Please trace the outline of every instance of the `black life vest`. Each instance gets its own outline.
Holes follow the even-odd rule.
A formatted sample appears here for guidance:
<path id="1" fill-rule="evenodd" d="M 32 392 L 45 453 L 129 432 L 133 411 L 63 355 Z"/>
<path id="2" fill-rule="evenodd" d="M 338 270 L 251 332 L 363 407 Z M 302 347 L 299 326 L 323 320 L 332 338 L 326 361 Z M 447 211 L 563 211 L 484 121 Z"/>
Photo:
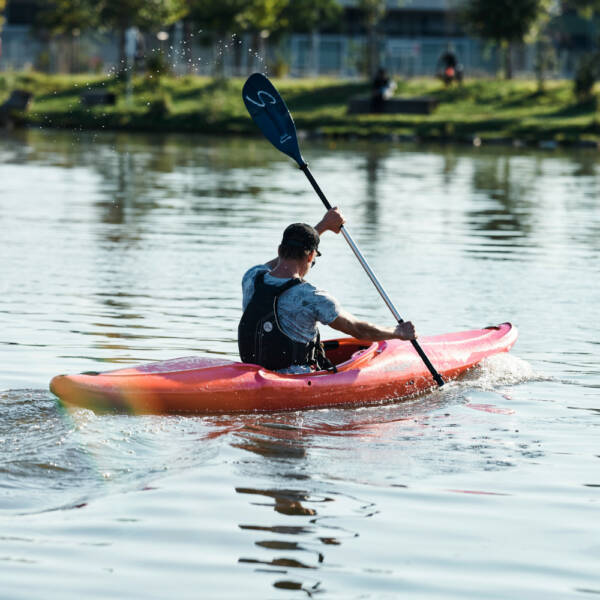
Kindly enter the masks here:
<path id="1" fill-rule="evenodd" d="M 238 343 L 241 360 L 246 363 L 257 364 L 271 370 L 284 369 L 293 365 L 309 365 L 318 368 L 329 368 L 331 364 L 326 358 L 318 331 L 314 339 L 307 343 L 294 341 L 281 330 L 277 312 L 278 299 L 284 292 L 301 283 L 301 279 L 295 278 L 280 286 L 267 285 L 264 281 L 264 273 L 260 273 L 255 278 L 253 295 L 243 314 L 238 327 Z"/>

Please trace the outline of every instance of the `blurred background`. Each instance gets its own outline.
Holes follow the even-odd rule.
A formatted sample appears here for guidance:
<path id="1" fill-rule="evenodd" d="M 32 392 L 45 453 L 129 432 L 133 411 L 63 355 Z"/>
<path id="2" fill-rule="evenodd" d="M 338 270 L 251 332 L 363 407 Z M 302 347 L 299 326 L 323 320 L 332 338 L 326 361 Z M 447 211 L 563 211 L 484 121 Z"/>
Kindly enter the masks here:
<path id="1" fill-rule="evenodd" d="M 597 1 L 589 0 L 189 0 L 0 0 L 0 13 L 4 5 L 0 70 L 35 70 L 51 73 L 111 72 L 124 66 L 129 49 L 139 70 L 164 59 L 175 74 L 243 75 L 266 63 L 272 75 L 358 77 L 373 74 L 377 65 L 403 77 L 435 74 L 440 56 L 450 47 L 469 75 L 533 76 L 543 70 L 549 77 L 572 78 L 580 62 L 596 50 L 598 34 Z"/>

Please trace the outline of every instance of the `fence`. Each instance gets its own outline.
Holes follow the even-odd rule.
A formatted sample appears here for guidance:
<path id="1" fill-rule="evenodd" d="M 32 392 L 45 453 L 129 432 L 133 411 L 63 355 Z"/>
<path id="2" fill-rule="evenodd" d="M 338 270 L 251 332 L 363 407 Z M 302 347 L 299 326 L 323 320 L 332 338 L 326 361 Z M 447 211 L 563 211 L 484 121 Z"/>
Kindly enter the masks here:
<path id="1" fill-rule="evenodd" d="M 209 76 L 220 70 L 226 76 L 243 76 L 250 72 L 267 68 L 268 72 L 296 77 L 325 75 L 349 78 L 362 76 L 366 62 L 366 39 L 362 36 L 307 34 L 293 34 L 275 44 L 249 35 L 235 36 L 211 45 L 202 44 L 194 39 L 184 40 L 180 29 L 175 28 L 173 35 L 165 40 L 164 32 L 160 41 L 155 35 L 143 35 L 143 48 L 146 56 L 153 52 L 162 51 L 168 59 L 174 72 L 179 74 L 192 73 Z M 32 68 L 50 72 L 89 71 L 110 72 L 118 63 L 117 35 L 88 34 L 68 41 L 56 39 L 45 42 L 33 36 L 28 27 L 6 26 L 2 33 L 2 54 L 0 58 L 0 70 L 20 70 Z M 434 75 L 440 54 L 451 44 L 464 68 L 466 76 L 496 75 L 501 63 L 496 49 L 474 39 L 466 38 L 420 37 L 416 38 L 386 38 L 380 43 L 380 62 L 391 74 L 402 77 Z M 513 53 L 515 76 L 533 76 L 535 68 L 535 48 L 531 46 L 520 46 Z M 567 52 L 559 55 L 556 67 L 551 75 L 555 77 L 572 77 L 579 56 Z"/>

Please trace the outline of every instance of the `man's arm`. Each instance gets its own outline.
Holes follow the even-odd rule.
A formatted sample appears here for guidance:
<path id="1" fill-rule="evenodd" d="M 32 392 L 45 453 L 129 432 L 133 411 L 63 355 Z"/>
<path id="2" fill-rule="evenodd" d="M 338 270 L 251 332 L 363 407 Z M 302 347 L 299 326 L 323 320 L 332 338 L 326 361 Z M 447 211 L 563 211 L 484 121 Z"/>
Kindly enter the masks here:
<path id="1" fill-rule="evenodd" d="M 329 326 L 348 335 L 360 340 L 369 341 L 378 341 L 390 339 L 394 339 L 411 340 L 417 337 L 413 324 L 409 321 L 398 324 L 396 328 L 386 327 L 380 327 L 370 323 L 356 319 L 353 315 L 343 310 L 336 319 L 329 324 Z"/>

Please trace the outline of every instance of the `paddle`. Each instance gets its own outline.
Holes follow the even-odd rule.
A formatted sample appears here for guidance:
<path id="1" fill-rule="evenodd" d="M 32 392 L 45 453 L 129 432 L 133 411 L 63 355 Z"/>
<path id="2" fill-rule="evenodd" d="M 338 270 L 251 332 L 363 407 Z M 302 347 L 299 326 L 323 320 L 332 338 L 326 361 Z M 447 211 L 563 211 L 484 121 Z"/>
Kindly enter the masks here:
<path id="1" fill-rule="evenodd" d="M 312 175 L 300 152 L 295 125 L 287 107 L 280 95 L 267 77 L 260 73 L 253 73 L 243 86 L 242 96 L 248 112 L 265 136 L 275 147 L 295 160 L 328 210 L 332 207 Z M 396 320 L 400 323 L 404 322 L 346 229 L 343 225 L 341 231 L 347 242 Z M 413 346 L 423 361 L 438 385 L 441 386 L 445 383 L 416 340 L 410 340 Z"/>

